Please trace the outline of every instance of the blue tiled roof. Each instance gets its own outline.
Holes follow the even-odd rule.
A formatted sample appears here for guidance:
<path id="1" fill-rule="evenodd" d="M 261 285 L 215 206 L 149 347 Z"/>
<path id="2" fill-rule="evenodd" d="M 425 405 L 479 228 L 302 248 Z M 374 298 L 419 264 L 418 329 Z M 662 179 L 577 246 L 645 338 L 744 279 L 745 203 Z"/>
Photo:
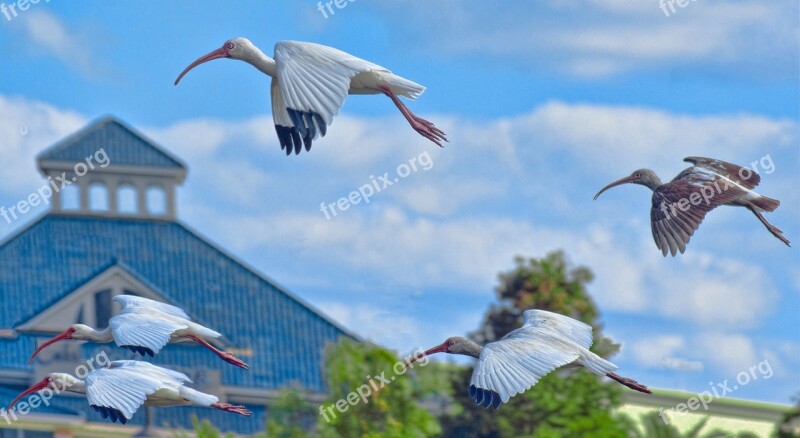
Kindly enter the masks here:
<path id="1" fill-rule="evenodd" d="M 324 392 L 323 369 L 323 351 L 326 344 L 351 335 L 259 274 L 230 257 L 180 223 L 150 220 L 65 216 L 51 214 L 42 218 L 0 246 L 0 294 L 5 302 L 13 302 L 14 306 L 0 306 L 0 329 L 10 329 L 32 317 L 111 266 L 120 266 L 151 285 L 168 300 L 183 308 L 195 319 L 223 334 L 236 348 L 253 350 L 253 356 L 244 358 L 251 368 L 245 371 L 227 364 L 202 347 L 190 345 L 171 345 L 151 361 L 163 366 L 190 369 L 210 369 L 219 371 L 223 385 L 271 389 L 297 384 L 310 391 Z M 0 339 L 0 368 L 30 370 L 26 360 L 34 349 L 34 338 L 22 335 L 19 339 Z M 219 416 L 224 429 L 250 433 L 263 429 L 263 413 L 253 431 L 238 421 L 231 422 L 232 415 Z M 203 409 L 201 417 L 218 416 L 209 409 Z M 173 415 L 167 410 L 159 410 L 158 417 Z M 175 424 L 190 425 L 185 417 L 180 421 L 173 419 Z M 93 415 L 83 403 L 82 413 Z"/>
<path id="2" fill-rule="evenodd" d="M 95 122 L 77 133 L 41 153 L 37 159 L 42 160 L 67 161 L 73 163 L 81 162 L 102 148 L 110 158 L 111 166 L 121 165 L 172 168 L 185 170 L 184 164 L 157 145 L 120 121 L 112 117 L 108 117 Z"/>

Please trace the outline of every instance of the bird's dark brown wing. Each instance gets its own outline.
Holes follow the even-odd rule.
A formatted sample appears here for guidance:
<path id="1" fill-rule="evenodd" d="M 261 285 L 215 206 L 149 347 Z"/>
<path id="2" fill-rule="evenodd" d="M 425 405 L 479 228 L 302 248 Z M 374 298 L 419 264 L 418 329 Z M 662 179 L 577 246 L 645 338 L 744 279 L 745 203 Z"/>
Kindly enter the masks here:
<path id="1" fill-rule="evenodd" d="M 720 175 L 710 172 L 704 168 L 692 167 L 681 173 L 678 178 L 655 189 L 652 199 L 651 218 L 651 225 L 654 241 L 665 257 L 669 252 L 673 257 L 679 252 L 684 254 L 686 246 L 708 212 L 720 205 L 723 205 L 747 194 L 742 188 L 730 183 Z"/>
<path id="2" fill-rule="evenodd" d="M 705 168 L 717 174 L 725 177 L 749 189 L 755 188 L 760 182 L 761 176 L 751 169 L 716 159 L 701 157 L 687 157 L 683 160 L 693 164 L 697 167 Z"/>

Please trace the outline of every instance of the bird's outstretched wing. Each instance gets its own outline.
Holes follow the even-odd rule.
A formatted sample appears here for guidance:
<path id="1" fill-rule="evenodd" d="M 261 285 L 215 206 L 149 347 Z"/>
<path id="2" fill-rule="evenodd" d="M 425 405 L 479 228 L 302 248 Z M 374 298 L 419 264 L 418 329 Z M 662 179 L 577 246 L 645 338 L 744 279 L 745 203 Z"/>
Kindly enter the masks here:
<path id="1" fill-rule="evenodd" d="M 545 332 L 549 332 L 554 335 L 566 337 L 584 348 L 589 349 L 593 342 L 592 327 L 582 322 L 564 315 L 548 311 L 535 309 L 524 311 L 524 328 L 533 328 Z"/>
<path id="2" fill-rule="evenodd" d="M 176 384 L 192 383 L 192 381 L 186 374 L 154 365 L 148 362 L 133 360 L 120 360 L 116 361 L 112 361 L 107 368 L 114 369 L 122 369 L 152 377 L 156 377 L 162 380 Z"/>
<path id="3" fill-rule="evenodd" d="M 294 123 L 289 115 L 289 111 L 286 106 L 285 100 L 277 79 L 273 78 L 271 82 L 271 90 L 272 110 L 273 120 L 281 149 L 285 151 L 286 155 L 290 155 L 293 151 L 297 154 L 302 150 L 303 144 L 303 140 L 300 135 L 300 131 L 296 128 Z M 320 128 L 320 135 L 326 135 L 327 126 L 322 119 L 318 119 L 316 127 Z M 310 149 L 313 138 L 308 138 L 306 144 L 307 149 Z"/>
<path id="4" fill-rule="evenodd" d="M 695 166 L 705 168 L 714 173 L 731 181 L 739 184 L 743 187 L 749 189 L 755 188 L 760 182 L 761 178 L 759 174 L 751 169 L 739 166 L 735 164 L 716 159 L 701 157 L 686 157 L 683 161 L 691 163 Z"/>
<path id="5" fill-rule="evenodd" d="M 471 378 L 469 392 L 477 404 L 486 407 L 492 406 L 496 409 L 516 394 L 521 393 L 535 385 L 541 377 L 558 368 L 574 361 L 579 357 L 578 351 L 558 348 L 558 344 L 535 336 L 536 327 L 524 327 L 514 331 L 499 341 L 487 344 L 482 351 Z"/>
<path id="6" fill-rule="evenodd" d="M 179 322 L 181 320 L 160 318 L 158 314 L 148 315 L 136 313 L 122 313 L 111 318 L 109 322 L 116 344 L 122 348 L 127 348 L 142 355 L 154 356 L 170 341 L 172 334 L 179 330 L 187 329 L 189 325 Z"/>
<path id="7" fill-rule="evenodd" d="M 175 374 L 181 373 L 171 372 L 152 365 L 134 361 L 118 361 L 112 363 L 108 368 L 100 369 L 90 372 L 86 378 L 86 393 L 88 402 L 93 409 L 98 412 L 105 418 L 110 418 L 112 422 L 118 422 L 125 424 L 144 403 L 149 395 L 161 389 L 177 390 L 183 382 Z M 189 378 L 183 375 L 186 380 Z"/>
<path id="8" fill-rule="evenodd" d="M 761 180 L 755 172 L 747 179 L 738 177 L 741 167 L 721 161 L 697 157 L 689 157 L 684 160 L 698 164 L 686 169 L 670 182 L 655 189 L 652 197 L 651 218 L 651 225 L 654 241 L 665 257 L 668 253 L 674 256 L 679 252 L 683 254 L 692 236 L 702 222 L 706 214 L 717 207 L 747 196 L 758 196 L 749 190 Z"/>
<path id="9" fill-rule="evenodd" d="M 114 301 L 121 303 L 123 307 L 122 311 L 125 312 L 150 311 L 155 311 L 167 314 L 176 317 L 191 320 L 189 316 L 180 308 L 161 302 L 141 297 L 130 295 L 118 295 L 113 298 Z"/>
<path id="10" fill-rule="evenodd" d="M 283 41 L 276 44 L 274 52 L 278 68 L 276 84 L 274 79 L 271 87 L 273 116 L 281 146 L 289 155 L 293 150 L 297 155 L 304 144 L 308 151 L 314 139 L 324 135 L 348 95 L 352 78 L 360 73 L 377 70 L 389 72 L 384 68 L 334 48 L 312 43 L 289 41 Z"/>

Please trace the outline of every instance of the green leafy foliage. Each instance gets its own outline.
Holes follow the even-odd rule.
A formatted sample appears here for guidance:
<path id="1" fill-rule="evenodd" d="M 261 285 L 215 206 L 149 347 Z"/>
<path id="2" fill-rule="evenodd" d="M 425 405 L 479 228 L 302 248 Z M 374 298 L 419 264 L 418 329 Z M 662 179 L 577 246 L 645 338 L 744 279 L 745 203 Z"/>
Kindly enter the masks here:
<path id="1" fill-rule="evenodd" d="M 795 403 L 794 407 L 790 411 L 786 413 L 776 426 L 775 430 L 773 434 L 776 438 L 800 438 L 800 392 L 793 399 Z"/>
<path id="2" fill-rule="evenodd" d="M 313 422 L 316 411 L 305 399 L 305 395 L 302 391 L 291 388 L 285 388 L 281 392 L 276 400 L 270 405 L 266 436 L 272 438 L 303 438 L 308 436 L 307 430 Z"/>
<path id="3" fill-rule="evenodd" d="M 223 437 L 219 430 L 217 429 L 207 420 L 200 421 L 195 415 L 192 419 L 194 434 L 193 436 L 200 438 L 219 438 Z M 184 432 L 174 434 L 174 438 L 189 438 L 188 434 Z M 224 437 L 227 438 L 233 438 L 234 434 L 229 434 Z"/>
<path id="4" fill-rule="evenodd" d="M 329 397 L 323 405 L 329 421 L 320 414 L 318 422 L 320 434 L 324 437 L 420 437 L 435 436 L 441 431 L 435 418 L 416 402 L 427 394 L 420 385 L 415 385 L 409 376 L 401 375 L 395 376 L 394 365 L 400 361 L 391 351 L 376 346 L 344 339 L 337 344 L 329 347 L 326 353 L 326 371 L 330 392 Z M 347 403 L 346 399 L 356 400 L 351 394 L 360 388 L 364 394 L 370 390 L 365 402 L 360 396 L 354 404 Z M 392 382 L 382 387 L 375 377 L 382 375 Z M 380 388 L 376 391 L 370 387 L 370 380 Z M 415 370 L 421 369 L 421 363 L 415 366 Z M 345 413 L 336 408 L 337 403 Z"/>

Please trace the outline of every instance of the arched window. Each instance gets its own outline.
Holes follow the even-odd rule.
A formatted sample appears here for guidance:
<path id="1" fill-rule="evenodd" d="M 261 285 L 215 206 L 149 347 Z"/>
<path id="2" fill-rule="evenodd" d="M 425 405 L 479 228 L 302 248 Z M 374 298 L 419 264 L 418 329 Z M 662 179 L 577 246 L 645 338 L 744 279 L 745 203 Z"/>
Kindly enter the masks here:
<path id="1" fill-rule="evenodd" d="M 107 187 L 102 183 L 92 183 L 90 186 L 88 191 L 89 195 L 89 209 L 93 211 L 109 211 L 109 199 Z"/>
<path id="2" fill-rule="evenodd" d="M 73 185 L 69 185 L 60 190 L 59 194 L 61 197 L 61 201 L 62 209 L 67 210 L 80 210 L 80 189 L 78 185 L 74 184 Z"/>
<path id="3" fill-rule="evenodd" d="M 137 196 L 137 192 L 134 186 L 126 184 L 122 184 L 118 189 L 117 195 L 118 201 L 118 212 L 124 214 L 138 214 Z"/>
<path id="4" fill-rule="evenodd" d="M 163 189 L 158 186 L 152 186 L 147 189 L 146 195 L 147 201 L 147 211 L 152 215 L 166 215 L 167 211 L 166 202 L 166 195 Z"/>

